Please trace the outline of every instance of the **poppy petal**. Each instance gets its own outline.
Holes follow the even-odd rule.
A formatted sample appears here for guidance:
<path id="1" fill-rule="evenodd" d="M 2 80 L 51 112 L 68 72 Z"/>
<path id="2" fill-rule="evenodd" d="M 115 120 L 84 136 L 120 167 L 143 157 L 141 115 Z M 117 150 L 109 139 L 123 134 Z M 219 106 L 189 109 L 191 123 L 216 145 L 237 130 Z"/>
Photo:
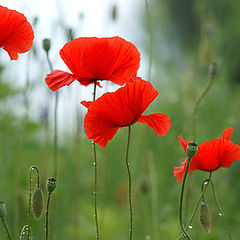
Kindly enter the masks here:
<path id="1" fill-rule="evenodd" d="M 92 38 L 78 38 L 71 41 L 64 45 L 60 52 L 60 56 L 69 68 L 73 74 L 78 75 L 80 82 L 87 79 L 90 84 L 94 79 L 101 80 L 109 80 L 115 83 L 122 85 L 126 83 L 130 79 L 132 75 L 136 75 L 139 65 L 140 59 L 140 55 L 136 47 L 131 43 L 119 37 L 105 38 L 98 38 L 94 37 Z"/>
<path id="2" fill-rule="evenodd" d="M 228 128 L 223 131 L 222 138 L 226 138 L 224 139 L 229 140 L 231 139 L 232 131 L 233 133 L 233 128 L 230 127 Z"/>
<path id="3" fill-rule="evenodd" d="M 166 135 L 171 125 L 171 123 L 170 119 L 167 115 L 160 113 L 152 113 L 154 114 L 147 115 L 143 115 L 136 121 L 138 122 L 145 123 L 143 124 L 147 123 L 148 126 L 151 127 L 158 136 L 162 136 Z"/>
<path id="4" fill-rule="evenodd" d="M 58 70 L 55 70 L 50 73 L 50 75 L 49 73 L 45 79 L 46 82 L 49 88 L 53 91 L 55 91 L 62 87 L 66 85 L 70 85 L 73 81 L 77 80 L 78 77 L 75 75 L 62 71 Z"/>
<path id="5" fill-rule="evenodd" d="M 33 30 L 30 24 L 24 15 L 14 10 L 11 10 L 5 7 L 0 6 L 0 47 L 7 51 L 9 55 L 11 60 L 17 60 L 18 58 L 18 53 L 24 53 L 28 51 L 31 47 L 33 42 L 34 36 Z"/>
<path id="6" fill-rule="evenodd" d="M 95 142 L 101 146 L 105 145 L 106 141 L 112 140 L 113 134 L 117 133 L 117 129 L 135 123 L 140 117 L 145 110 L 149 105 L 156 97 L 158 93 L 153 87 L 151 83 L 140 79 L 136 81 L 127 83 L 124 87 L 119 88 L 116 92 L 106 93 L 96 100 L 90 104 L 86 102 L 81 103 L 85 106 L 89 107 L 84 122 L 85 129 L 87 137 Z"/>
<path id="7" fill-rule="evenodd" d="M 189 145 L 189 141 L 185 141 L 182 136 L 181 134 L 179 137 L 178 135 L 179 141 L 179 142 L 182 146 L 186 154 L 186 150 L 188 143 Z"/>
<path id="8" fill-rule="evenodd" d="M 87 108 L 89 108 L 93 101 L 82 101 L 81 104 Z"/>

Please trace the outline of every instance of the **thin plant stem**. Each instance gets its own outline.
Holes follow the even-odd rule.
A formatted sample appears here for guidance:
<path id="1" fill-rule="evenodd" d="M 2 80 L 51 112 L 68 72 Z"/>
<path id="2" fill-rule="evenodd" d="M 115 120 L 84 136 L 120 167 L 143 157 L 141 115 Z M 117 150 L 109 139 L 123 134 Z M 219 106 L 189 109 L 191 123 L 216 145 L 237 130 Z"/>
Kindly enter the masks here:
<path id="1" fill-rule="evenodd" d="M 31 208 L 32 192 L 32 171 L 34 171 L 34 169 L 37 173 L 37 186 L 39 189 L 40 181 L 40 174 L 38 168 L 35 166 L 31 166 L 29 170 L 29 197 L 28 212 L 28 224 L 30 228 L 31 224 Z"/>
<path id="2" fill-rule="evenodd" d="M 187 176 L 190 163 L 191 159 L 192 158 L 188 158 L 186 169 L 183 179 L 181 193 L 180 197 L 179 212 L 179 219 L 181 228 L 184 234 L 187 238 L 187 239 L 192 240 L 192 239 L 187 232 L 184 226 L 183 222 L 183 218 L 182 214 L 183 210 L 183 202 L 184 190 Z"/>
<path id="3" fill-rule="evenodd" d="M 220 206 L 219 202 L 217 198 L 216 193 L 213 182 L 210 180 L 208 181 L 211 183 L 213 194 L 217 209 L 218 209 L 219 213 L 219 215 L 223 218 L 224 224 L 228 234 L 228 238 L 231 240 L 232 240 L 232 238 L 229 225 L 226 218 L 225 217 L 223 212 Z"/>
<path id="4" fill-rule="evenodd" d="M 210 67 L 211 67 L 210 76 L 207 84 L 205 89 L 204 90 L 199 96 L 196 101 L 193 112 L 192 121 L 192 126 L 193 142 L 196 142 L 196 126 L 197 114 L 200 103 L 201 103 L 206 95 L 210 89 L 213 83 L 213 81 L 215 77 L 215 72 L 216 64 L 214 63 L 212 63 Z"/>
<path id="5" fill-rule="evenodd" d="M 146 12 L 148 24 L 149 36 L 149 59 L 148 76 L 148 81 L 151 81 L 152 62 L 152 57 L 153 41 L 153 36 L 152 27 L 151 14 L 149 6 L 148 0 L 145 0 Z"/>
<path id="6" fill-rule="evenodd" d="M 126 152 L 126 164 L 128 176 L 128 191 L 129 189 L 128 195 L 129 213 L 130 220 L 129 227 L 129 239 L 132 240 L 133 226 L 133 218 L 132 201 L 132 183 L 131 179 L 130 164 L 128 159 L 129 151 L 130 140 L 131 132 L 131 127 L 129 123 L 128 128 L 128 136 Z"/>
<path id="7" fill-rule="evenodd" d="M 48 237 L 49 233 L 48 235 L 49 231 L 49 221 L 48 223 L 49 216 L 48 218 L 49 214 L 49 210 L 50 200 L 51 193 L 49 191 L 48 196 L 46 210 L 46 215 L 45 230 L 45 237 L 46 235 L 45 239 L 48 240 Z"/>
<path id="8" fill-rule="evenodd" d="M 2 221 L 6 232 L 8 236 L 9 240 L 12 240 L 11 234 L 10 234 L 7 223 L 6 222 L 4 217 L 2 217 Z"/>
<path id="9" fill-rule="evenodd" d="M 53 163 L 54 175 L 57 180 L 58 159 L 58 134 L 57 130 L 58 126 L 57 116 L 58 108 L 58 101 L 59 95 L 58 97 L 58 92 L 55 92 L 55 97 L 54 114 L 54 137 L 53 144 L 54 142 L 53 157 Z M 46 56 L 49 67 L 52 72 L 53 70 L 52 64 L 49 57 L 49 53 L 50 52 L 46 51 Z"/>
<path id="10" fill-rule="evenodd" d="M 210 172 L 209 177 L 202 182 L 205 183 L 206 181 L 206 184 L 202 184 L 205 186 L 202 189 L 200 196 L 199 196 L 197 201 L 195 205 L 191 216 L 188 222 L 187 226 L 190 226 L 191 225 L 194 218 L 196 214 L 198 207 L 205 192 L 208 186 L 209 181 L 210 181 L 212 176 L 212 172 Z M 183 232 L 177 239 L 177 240 L 182 239 L 183 235 L 184 236 Z"/>
<path id="11" fill-rule="evenodd" d="M 97 192 L 98 174 L 98 167 L 97 162 L 96 149 L 96 145 L 93 141 L 92 145 L 93 144 L 94 162 L 94 190 L 93 195 L 94 193 L 94 213 L 95 223 L 96 235 L 96 239 L 98 240 L 100 239 L 99 232 L 98 218 L 97 205 Z M 96 92 L 97 80 L 95 80 L 94 83 L 93 100 L 94 102 L 96 98 Z"/>

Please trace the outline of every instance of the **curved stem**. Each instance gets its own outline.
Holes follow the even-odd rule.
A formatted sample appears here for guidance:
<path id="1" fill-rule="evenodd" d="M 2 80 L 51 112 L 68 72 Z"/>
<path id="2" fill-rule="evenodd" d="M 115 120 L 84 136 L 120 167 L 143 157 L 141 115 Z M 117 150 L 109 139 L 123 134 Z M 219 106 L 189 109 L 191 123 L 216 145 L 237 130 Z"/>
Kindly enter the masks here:
<path id="1" fill-rule="evenodd" d="M 149 6 L 148 0 L 145 0 L 146 10 L 147 18 L 148 22 L 149 34 L 149 39 L 150 43 L 149 50 L 149 60 L 148 77 L 148 81 L 151 81 L 151 77 L 152 63 L 152 57 L 153 41 L 152 25 L 151 18 L 151 14 Z"/>
<path id="2" fill-rule="evenodd" d="M 34 169 L 37 173 L 37 186 L 39 189 L 40 183 L 40 173 L 37 167 L 35 166 L 31 166 L 29 170 L 29 197 L 28 212 L 28 224 L 30 228 L 31 224 L 31 208 L 32 192 L 32 172 Z"/>
<path id="3" fill-rule="evenodd" d="M 204 90 L 199 96 L 196 101 L 193 113 L 192 122 L 192 128 L 193 138 L 193 142 L 196 142 L 196 126 L 197 112 L 200 104 L 210 89 L 212 85 L 213 81 L 215 77 L 215 72 L 216 64 L 214 63 L 212 63 L 210 67 L 211 67 L 210 76 L 210 77 L 207 84 L 205 89 Z"/>
<path id="4" fill-rule="evenodd" d="M 93 143 L 94 160 L 94 213 L 95 223 L 96 235 L 96 239 L 98 240 L 100 239 L 99 234 L 98 218 L 97 207 L 97 189 L 98 171 L 97 159 L 96 152 L 96 145 L 93 141 L 92 145 Z M 96 98 L 96 92 L 97 80 L 95 80 L 94 83 L 93 100 L 94 102 Z"/>
<path id="5" fill-rule="evenodd" d="M 192 158 L 188 158 L 188 160 L 185 173 L 183 179 L 181 193 L 180 197 L 179 212 L 179 219 L 181 228 L 183 232 L 187 238 L 187 239 L 191 240 L 191 238 L 187 232 L 184 226 L 183 221 L 182 212 L 183 206 L 183 202 L 184 190 L 187 176 L 190 163 L 191 159 Z"/>
<path id="6" fill-rule="evenodd" d="M 46 215 L 45 230 L 45 237 L 46 235 L 45 239 L 48 240 L 48 235 L 49 229 L 48 225 L 49 227 L 48 218 L 49 212 L 50 198 L 51 194 L 49 191 L 48 195 L 47 204 L 46 211 Z"/>
<path id="7" fill-rule="evenodd" d="M 53 155 L 53 163 L 54 175 L 57 180 L 58 159 L 58 135 L 57 131 L 58 125 L 57 117 L 58 105 L 58 92 L 55 92 L 55 97 L 54 114 L 54 138 L 53 142 L 54 146 Z M 48 51 L 46 51 L 46 56 L 49 67 L 52 72 L 53 70 L 52 64 L 50 60 Z"/>
<path id="8" fill-rule="evenodd" d="M 4 217 L 2 217 L 2 221 L 6 232 L 8 236 L 9 240 L 12 240 L 12 238 L 9 231 L 8 226 L 6 222 Z"/>
<path id="9" fill-rule="evenodd" d="M 195 205 L 191 216 L 188 222 L 187 226 L 190 226 L 191 225 L 193 220 L 195 216 L 199 205 L 208 186 L 209 181 L 210 181 L 212 176 L 212 172 L 210 172 L 209 177 L 203 181 L 203 182 L 202 186 L 206 186 L 202 188 L 202 191 Z M 177 240 L 182 239 L 183 235 L 184 236 L 183 232 L 177 239 Z M 206 182 L 208 184 L 203 184 Z"/>
<path id="10" fill-rule="evenodd" d="M 133 225 L 133 218 L 132 201 L 132 185 L 130 169 L 130 164 L 128 159 L 129 151 L 130 139 L 131 131 L 131 127 L 129 123 L 128 128 L 128 138 L 126 152 L 126 164 L 128 176 L 128 190 L 129 188 L 128 196 L 129 194 L 128 198 L 129 210 L 130 219 L 129 234 L 129 238 L 130 240 L 132 239 Z"/>
<path id="11" fill-rule="evenodd" d="M 210 179 L 210 181 L 212 188 L 214 199 L 218 210 L 221 215 L 222 219 L 223 217 L 224 224 L 228 234 L 229 239 L 232 240 L 232 238 L 229 225 L 226 218 L 225 217 L 223 212 L 221 208 L 218 200 L 216 194 L 213 182 Z"/>

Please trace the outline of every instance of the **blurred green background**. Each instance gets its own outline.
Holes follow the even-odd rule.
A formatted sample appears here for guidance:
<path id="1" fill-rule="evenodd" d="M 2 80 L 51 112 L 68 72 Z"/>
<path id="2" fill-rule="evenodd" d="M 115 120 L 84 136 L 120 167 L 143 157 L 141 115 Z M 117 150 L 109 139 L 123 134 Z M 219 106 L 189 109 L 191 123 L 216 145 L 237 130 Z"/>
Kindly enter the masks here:
<path id="1" fill-rule="evenodd" d="M 240 1 L 212 0 L 184 0 L 180 1 L 168 0 L 150 0 L 148 15 L 144 1 L 139 9 L 139 18 L 134 20 L 139 22 L 141 29 L 136 37 L 143 50 L 142 54 L 147 59 L 153 58 L 151 81 L 160 94 L 147 110 L 151 112 L 161 112 L 170 116 L 172 123 L 169 133 L 164 137 L 158 137 L 146 125 L 134 124 L 130 149 L 130 157 L 133 185 L 134 221 L 134 239 L 143 240 L 176 239 L 181 231 L 178 222 L 178 208 L 181 183 L 177 184 L 173 172 L 174 166 L 178 166 L 186 158 L 176 136 L 183 134 L 184 139 L 192 140 L 192 115 L 195 101 L 206 85 L 209 78 L 209 65 L 214 61 L 217 65 L 217 74 L 212 87 L 199 108 L 197 120 L 197 144 L 221 136 L 223 130 L 230 126 L 234 128 L 232 139 L 234 143 L 240 144 L 240 90 L 239 86 L 240 82 L 240 21 L 239 17 Z M 27 222 L 29 167 L 33 165 L 39 166 L 41 177 L 41 187 L 46 198 L 45 182 L 53 173 L 53 127 L 47 109 L 43 109 L 36 120 L 28 116 L 32 100 L 30 96 L 34 88 L 45 85 L 43 76 L 39 76 L 37 83 L 20 88 L 14 85 L 14 79 L 7 78 L 8 67 L 2 62 L 0 67 L 0 200 L 7 204 L 7 221 L 14 240 L 18 238 L 22 228 Z M 50 239 L 79 239 L 86 240 L 95 238 L 93 207 L 93 155 L 90 141 L 86 140 L 83 127 L 83 112 L 77 118 L 74 131 L 68 132 L 68 124 L 60 134 L 58 176 L 57 188 L 52 195 L 50 211 Z M 125 167 L 125 156 L 127 137 L 127 129 L 121 129 L 105 149 L 97 148 L 99 167 L 99 186 L 98 191 L 101 239 L 110 240 L 119 240 L 128 239 L 127 174 Z M 240 239 L 240 208 L 239 204 L 240 194 L 240 163 L 235 161 L 229 169 L 220 169 L 213 174 L 213 180 L 221 206 L 230 224 L 233 239 Z M 219 216 L 209 187 L 206 197 L 212 216 L 212 233 L 206 233 L 199 224 L 198 215 L 194 221 L 190 233 L 193 239 L 207 239 L 211 240 L 228 239 L 222 220 Z M 206 172 L 194 171 L 188 182 L 188 199 L 184 218 L 188 219 L 201 188 L 202 181 L 209 176 Z M 33 239 L 44 239 L 44 214 L 39 222 L 32 218 Z M 109 6 L 109 21 L 118 21 L 118 3 Z M 31 61 L 40 62 L 35 46 L 33 46 Z M 23 110 L 20 114 L 15 108 L 16 102 L 21 103 Z M 1 239 L 8 239 L 2 232 Z M 148 60 L 145 61 L 147 70 Z M 2 224 L 0 230 L 4 231 Z"/>

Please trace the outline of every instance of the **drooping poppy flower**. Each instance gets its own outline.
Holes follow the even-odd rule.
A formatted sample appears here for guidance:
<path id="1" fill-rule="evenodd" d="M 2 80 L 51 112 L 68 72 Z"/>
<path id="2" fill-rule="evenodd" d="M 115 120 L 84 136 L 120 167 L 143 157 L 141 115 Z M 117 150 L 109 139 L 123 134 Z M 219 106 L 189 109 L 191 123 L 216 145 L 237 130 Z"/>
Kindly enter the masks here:
<path id="1" fill-rule="evenodd" d="M 234 128 L 228 127 L 230 128 L 224 130 L 221 138 L 212 139 L 211 141 L 207 141 L 199 145 L 198 150 L 195 156 L 191 160 L 189 167 L 189 172 L 196 170 L 200 170 L 209 172 L 217 170 L 221 167 L 225 168 L 229 168 L 233 161 L 240 160 L 240 146 L 230 141 L 233 129 Z M 182 165 L 174 168 L 174 175 L 178 183 L 184 176 L 187 164 L 187 160 L 186 160 L 180 164 Z M 189 142 L 182 139 L 182 135 L 179 137 L 179 141 L 183 148 L 186 154 L 186 149 Z"/>
<path id="2" fill-rule="evenodd" d="M 145 123 L 154 130 L 154 131 L 159 137 L 167 134 L 171 124 L 170 119 L 167 115 L 160 113 L 155 113 L 148 115 L 144 115 L 142 114 L 146 109 L 158 95 L 158 91 L 154 89 L 151 83 L 136 77 L 135 80 L 126 83 L 124 87 L 119 88 L 116 92 L 110 93 L 106 93 L 93 102 L 88 102 L 84 101 L 81 103 L 89 109 L 85 117 L 84 122 L 85 131 L 88 138 L 91 139 L 101 147 L 105 147 L 110 140 L 111 140 L 118 130 L 120 128 L 132 125 L 137 122 Z"/>
<path id="3" fill-rule="evenodd" d="M 9 55 L 11 60 L 17 60 L 18 58 L 18 53 L 24 53 L 28 51 L 31 47 L 33 42 L 34 36 L 33 30 L 30 24 L 22 13 L 20 13 L 14 10 L 11 10 L 6 7 L 0 6 L 0 47 L 7 51 Z"/>
<path id="4" fill-rule="evenodd" d="M 136 75 L 140 61 L 140 54 L 135 46 L 131 43 L 119 37 L 103 38 L 99 38 L 93 37 L 89 38 L 85 37 L 81 37 L 71 41 L 64 45 L 60 52 L 61 57 L 72 73 L 56 70 L 49 74 L 47 76 L 45 80 L 49 88 L 54 91 L 66 85 L 70 85 L 73 81 L 77 80 L 81 84 L 86 86 L 98 80 L 108 80 L 120 85 L 124 85 L 131 77 L 132 75 Z"/>

